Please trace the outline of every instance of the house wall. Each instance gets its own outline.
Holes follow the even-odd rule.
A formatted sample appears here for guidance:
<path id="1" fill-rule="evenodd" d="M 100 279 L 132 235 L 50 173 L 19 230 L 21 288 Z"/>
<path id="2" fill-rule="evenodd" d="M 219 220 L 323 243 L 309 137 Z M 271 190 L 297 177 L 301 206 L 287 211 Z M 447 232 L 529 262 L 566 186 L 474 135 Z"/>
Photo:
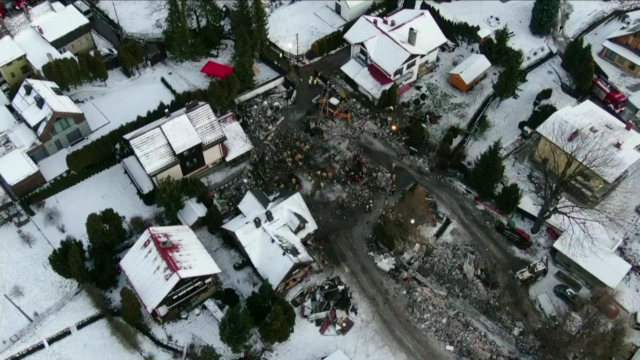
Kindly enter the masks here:
<path id="1" fill-rule="evenodd" d="M 609 49 L 603 47 L 603 49 L 600 54 L 601 57 L 606 60 L 623 70 L 636 76 L 640 76 L 640 64 L 637 65 L 626 59 L 617 54 Z"/>
<path id="2" fill-rule="evenodd" d="M 559 169 L 564 169 L 569 158 L 567 154 L 557 146 L 549 141 L 545 137 L 540 137 L 540 139 L 534 155 L 535 160 L 543 164 L 543 159 L 551 159 L 556 157 L 559 164 L 555 166 Z M 576 171 L 583 171 L 587 172 L 590 178 L 590 181 L 583 181 L 583 185 L 587 186 L 594 192 L 596 192 L 604 187 L 609 185 L 606 181 L 576 161 L 569 170 L 572 174 Z"/>
<path id="3" fill-rule="evenodd" d="M 179 163 L 174 166 L 152 177 L 152 179 L 156 186 L 158 185 L 160 180 L 165 179 L 163 178 L 171 177 L 176 180 L 179 180 L 183 178 L 183 176 L 181 168 Z"/>
<path id="4" fill-rule="evenodd" d="M 87 121 L 84 120 L 79 123 L 76 123 L 76 125 L 66 129 L 60 133 L 53 136 L 49 134 L 49 140 L 43 143 L 44 148 L 46 149 L 49 156 L 54 154 L 60 151 L 56 145 L 56 140 L 59 140 L 63 148 L 67 148 L 71 145 L 67 136 L 68 135 L 76 130 L 76 129 L 80 131 L 82 137 L 86 137 L 91 134 L 91 130 Z"/>
<path id="5" fill-rule="evenodd" d="M 62 47 L 57 50 L 62 52 L 69 51 L 74 55 L 82 52 L 88 51 L 96 47 L 91 33 L 87 33 L 74 40 Z"/>
<path id="6" fill-rule="evenodd" d="M 33 74 L 33 69 L 28 61 L 25 56 L 24 56 L 0 67 L 0 72 L 4 80 L 9 86 L 13 86 L 22 82 L 26 78 Z M 28 69 L 25 73 L 22 69 L 25 65 Z M 1 86 L 3 81 L 0 81 L 0 86 Z"/>
<path id="7" fill-rule="evenodd" d="M 19 182 L 11 186 L 12 189 L 18 197 L 26 194 L 47 183 L 40 171 L 39 171 Z"/>
<path id="8" fill-rule="evenodd" d="M 470 86 L 466 84 L 458 74 L 450 74 L 450 83 L 457 88 L 465 92 L 469 90 Z"/>
<path id="9" fill-rule="evenodd" d="M 86 120 L 84 114 L 66 113 L 54 113 L 48 121 L 46 126 L 41 135 L 39 135 L 39 140 L 45 142 L 59 137 L 60 134 L 53 134 L 52 129 L 55 123 L 58 119 L 65 118 L 72 118 L 77 126 L 81 125 L 84 121 L 86 124 Z M 76 128 L 73 125 L 70 129 L 66 129 L 61 134 L 65 134 L 67 130 Z"/>
<path id="10" fill-rule="evenodd" d="M 598 288 L 607 287 L 607 286 L 576 263 L 564 254 L 560 252 L 556 252 L 555 256 L 555 260 L 564 267 L 570 272 L 584 281 L 594 288 Z"/>
<path id="11" fill-rule="evenodd" d="M 341 13 L 338 14 L 346 20 L 346 21 L 350 21 L 355 19 L 364 14 L 374 2 L 370 1 L 366 1 L 352 8 L 350 8 L 344 0 L 336 1 L 336 3 L 340 5 L 341 9 Z M 336 10 L 334 3 L 333 9 Z"/>
<path id="12" fill-rule="evenodd" d="M 222 160 L 222 145 L 218 144 L 204 151 L 204 157 L 206 166 L 210 167 L 211 166 L 216 164 Z"/>

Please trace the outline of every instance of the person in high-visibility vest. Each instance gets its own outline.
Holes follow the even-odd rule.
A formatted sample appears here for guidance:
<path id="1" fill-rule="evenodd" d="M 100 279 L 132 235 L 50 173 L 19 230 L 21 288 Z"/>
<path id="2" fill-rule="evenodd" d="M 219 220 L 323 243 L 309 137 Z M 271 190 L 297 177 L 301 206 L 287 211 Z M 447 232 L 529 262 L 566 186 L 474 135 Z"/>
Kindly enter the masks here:
<path id="1" fill-rule="evenodd" d="M 279 54 L 280 58 L 283 58 L 283 53 L 282 52 Z"/>
<path id="2" fill-rule="evenodd" d="M 309 85 L 312 85 L 314 81 L 314 80 L 313 76 L 310 76 L 309 81 Z"/>

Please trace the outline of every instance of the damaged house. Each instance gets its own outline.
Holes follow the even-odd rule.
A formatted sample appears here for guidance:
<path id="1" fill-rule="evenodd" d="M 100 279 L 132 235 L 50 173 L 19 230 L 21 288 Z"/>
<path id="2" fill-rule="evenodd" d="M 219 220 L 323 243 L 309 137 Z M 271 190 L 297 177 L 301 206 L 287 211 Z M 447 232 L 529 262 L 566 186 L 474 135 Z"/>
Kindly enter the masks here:
<path id="1" fill-rule="evenodd" d="M 254 148 L 232 113 L 219 118 L 214 113 L 209 104 L 201 102 L 191 102 L 186 107 L 173 113 L 169 113 L 163 118 L 125 135 L 124 139 L 128 141 L 134 155 L 123 160 L 123 165 L 137 187 L 144 194 L 150 192 L 164 178 L 171 177 L 177 180 L 187 177 L 200 175 L 222 162 L 240 159 Z"/>
<path id="2" fill-rule="evenodd" d="M 427 72 L 436 63 L 439 47 L 448 41 L 428 11 L 422 10 L 403 9 L 383 18 L 371 16 L 361 16 L 343 37 L 351 46 L 351 60 L 340 69 L 350 78 L 352 85 L 367 96 L 372 101 L 377 102 L 384 91 L 390 89 L 395 83 L 399 88 L 399 94 L 403 91 L 423 73 Z"/>
<path id="3" fill-rule="evenodd" d="M 160 320 L 169 320 L 177 317 L 182 312 L 190 309 L 207 299 L 216 291 L 217 276 L 221 271 L 192 230 L 185 226 L 169 226 L 167 227 L 150 227 L 144 232 L 120 262 L 120 267 L 145 310 L 151 315 Z"/>
<path id="4" fill-rule="evenodd" d="M 302 280 L 308 267 L 314 260 L 308 253 L 303 244 L 313 236 L 318 227 L 300 193 L 282 192 L 271 198 L 267 197 L 261 190 L 250 190 L 237 206 L 242 214 L 223 225 L 222 228 L 230 232 L 244 251 L 261 277 L 272 285 L 278 291 L 289 288 Z"/>

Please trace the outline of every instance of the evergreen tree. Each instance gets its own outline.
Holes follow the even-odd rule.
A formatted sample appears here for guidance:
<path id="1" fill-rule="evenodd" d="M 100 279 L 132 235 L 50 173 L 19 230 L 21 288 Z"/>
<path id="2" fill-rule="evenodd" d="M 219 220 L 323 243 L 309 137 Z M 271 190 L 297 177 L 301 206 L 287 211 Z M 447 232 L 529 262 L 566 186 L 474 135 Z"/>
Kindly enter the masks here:
<path id="1" fill-rule="evenodd" d="M 168 0 L 168 14 L 166 18 L 166 26 L 164 32 L 165 42 L 171 55 L 178 60 L 183 60 L 190 59 L 192 55 L 191 51 L 192 37 L 186 12 L 187 3 L 183 0 Z"/>
<path id="2" fill-rule="evenodd" d="M 81 76 L 84 81 L 92 79 L 93 75 L 91 72 L 90 65 L 89 65 L 92 60 L 90 55 L 87 53 L 82 53 L 78 54 L 78 59 L 79 71 Z"/>
<path id="3" fill-rule="evenodd" d="M 500 102 L 504 100 L 515 96 L 519 90 L 519 86 L 523 80 L 523 74 L 521 71 L 520 66 L 521 62 L 518 62 L 516 58 L 508 61 L 499 75 L 497 80 L 493 87 L 495 94 L 500 100 Z"/>
<path id="4" fill-rule="evenodd" d="M 72 237 L 69 236 L 60 242 L 60 247 L 56 249 L 49 255 L 48 259 L 52 269 L 59 275 L 66 279 L 70 279 L 74 278 L 71 265 L 69 259 L 73 248 L 78 248 L 83 250 L 80 254 L 84 255 L 83 245 L 81 241 L 79 241 Z M 80 260 L 84 263 L 85 259 L 83 256 Z"/>
<path id="5" fill-rule="evenodd" d="M 219 355 L 214 347 L 210 345 L 205 345 L 207 346 L 202 347 L 197 353 L 188 355 L 190 356 L 188 357 L 193 360 L 220 360 L 221 356 Z"/>
<path id="6" fill-rule="evenodd" d="M 97 258 L 93 258 L 93 268 L 89 271 L 89 276 L 93 283 L 99 288 L 103 290 L 109 289 L 117 285 L 120 271 L 118 264 L 118 260 L 115 254 L 105 254 Z"/>
<path id="7" fill-rule="evenodd" d="M 68 81 L 70 86 L 74 86 L 74 89 L 78 85 L 82 83 L 82 78 L 81 80 L 80 72 L 77 61 L 75 59 L 67 58 L 61 59 L 63 65 L 67 70 L 68 77 Z"/>
<path id="8" fill-rule="evenodd" d="M 238 40 L 238 34 L 243 32 L 247 35 L 247 39 L 249 43 L 249 47 L 253 53 L 253 44 L 250 39 L 252 34 L 254 36 L 252 20 L 253 22 L 252 10 L 248 0 L 235 0 L 234 6 L 235 8 L 231 15 L 231 23 L 232 29 L 236 37 L 236 47 Z"/>
<path id="9" fill-rule="evenodd" d="M 94 260 L 104 254 L 112 254 L 116 248 L 126 240 L 127 232 L 123 225 L 123 218 L 116 212 L 109 207 L 98 214 L 93 213 L 88 216 L 86 223 L 87 235 L 90 244 L 89 251 L 90 256 Z"/>
<path id="10" fill-rule="evenodd" d="M 415 147 L 419 146 L 423 143 L 425 135 L 425 129 L 422 124 L 422 122 L 418 120 L 414 120 L 409 128 L 408 132 L 409 138 L 408 137 L 409 145 Z"/>
<path id="11" fill-rule="evenodd" d="M 208 52 L 219 47 L 224 34 L 224 25 L 223 27 L 224 16 L 223 12 L 217 4 L 215 0 L 203 0 L 198 2 L 199 6 L 201 7 L 201 11 L 205 21 L 205 23 L 200 33 L 200 40 L 206 48 L 207 52 Z"/>
<path id="12" fill-rule="evenodd" d="M 292 306 L 285 300 L 279 297 L 274 304 L 270 312 L 260 326 L 260 332 L 263 340 L 266 342 L 271 344 L 288 340 L 293 331 L 295 323 L 295 312 Z"/>
<path id="13" fill-rule="evenodd" d="M 121 298 L 121 303 L 120 310 L 123 320 L 133 327 L 138 329 L 142 329 L 146 330 L 147 326 L 144 320 L 143 314 L 141 310 L 141 306 L 135 293 L 127 287 L 123 287 L 120 292 Z"/>
<path id="14" fill-rule="evenodd" d="M 581 95 L 588 94 L 592 87 L 592 81 L 595 74 L 595 67 L 590 44 L 584 44 L 583 38 L 580 37 L 572 41 L 567 45 L 563 59 L 562 66 L 569 74 L 573 82 L 573 87 L 578 94 Z"/>
<path id="15" fill-rule="evenodd" d="M 406 9 L 415 9 L 416 1 L 417 0 L 405 0 L 403 4 L 403 8 Z"/>
<path id="16" fill-rule="evenodd" d="M 223 219 L 221 214 L 217 207 L 213 204 L 207 211 L 205 218 L 205 222 L 209 233 L 213 234 L 218 231 L 223 223 Z"/>
<path id="17" fill-rule="evenodd" d="M 250 349 L 251 330 L 252 328 L 251 319 L 246 310 L 240 304 L 228 310 L 221 322 L 219 327 L 220 339 L 235 353 L 240 353 Z"/>
<path id="18" fill-rule="evenodd" d="M 136 61 L 133 55 L 125 48 L 119 50 L 118 55 L 119 61 L 121 66 L 122 66 L 124 74 L 129 78 L 132 74 L 132 70 L 136 65 Z"/>
<path id="19" fill-rule="evenodd" d="M 519 188 L 518 184 L 514 183 L 502 188 L 496 197 L 495 202 L 497 208 L 505 214 L 509 214 L 513 213 L 519 204 L 522 193 Z"/>
<path id="20" fill-rule="evenodd" d="M 105 66 L 104 61 L 104 59 L 100 51 L 96 51 L 94 52 L 93 61 L 95 70 L 94 75 L 95 77 L 105 83 L 108 78 L 108 73 Z"/>
<path id="21" fill-rule="evenodd" d="M 75 244 L 69 249 L 68 258 L 68 263 L 70 272 L 72 277 L 80 284 L 84 284 L 89 281 L 89 274 L 85 264 L 86 258 L 85 252 L 82 243 Z"/>
<path id="22" fill-rule="evenodd" d="M 56 84 L 61 88 L 68 91 L 70 84 L 70 77 L 69 72 L 65 65 L 63 61 L 54 61 L 53 64 L 57 78 Z"/>
<path id="23" fill-rule="evenodd" d="M 254 59 L 253 52 L 251 48 L 251 40 L 246 31 L 236 32 L 235 51 L 235 60 L 234 73 L 238 79 L 241 90 L 246 90 L 252 88 L 254 84 L 254 75 L 253 67 Z"/>
<path id="24" fill-rule="evenodd" d="M 266 318 L 272 308 L 275 295 L 270 284 L 266 281 L 264 281 L 256 293 L 255 290 L 247 299 L 246 303 L 247 309 L 254 325 L 255 326 L 259 326 Z"/>
<path id="25" fill-rule="evenodd" d="M 267 45 L 268 41 L 268 18 L 265 10 L 262 1 L 252 1 L 252 30 L 253 50 L 258 56 Z"/>
<path id="26" fill-rule="evenodd" d="M 495 189 L 498 183 L 502 180 L 504 173 L 504 167 L 500 153 L 502 148 L 499 139 L 484 152 L 480 156 L 475 162 L 473 167 L 470 172 L 469 183 L 476 191 L 482 200 L 488 200 L 493 198 L 495 193 Z"/>
<path id="27" fill-rule="evenodd" d="M 533 7 L 529 27 L 531 32 L 535 35 L 543 36 L 550 35 L 553 31 L 557 23 L 559 14 L 560 2 L 559 0 L 536 0 Z"/>
<path id="28" fill-rule="evenodd" d="M 163 208 L 165 219 L 169 221 L 176 221 L 178 213 L 184 206 L 184 200 L 179 182 L 169 177 L 164 179 L 160 180 L 156 194 L 156 201 L 157 205 Z"/>

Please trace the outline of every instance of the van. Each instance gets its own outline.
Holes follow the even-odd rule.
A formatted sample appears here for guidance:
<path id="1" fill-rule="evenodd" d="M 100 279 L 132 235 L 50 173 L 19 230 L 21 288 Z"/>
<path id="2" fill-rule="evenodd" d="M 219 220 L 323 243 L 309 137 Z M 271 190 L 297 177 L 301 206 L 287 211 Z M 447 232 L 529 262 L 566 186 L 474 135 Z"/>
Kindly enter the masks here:
<path id="1" fill-rule="evenodd" d="M 75 2 L 74 1 L 73 6 L 88 19 L 91 19 L 93 16 L 92 10 L 82 1 L 79 0 Z"/>
<path id="2" fill-rule="evenodd" d="M 537 296 L 537 301 L 539 306 L 545 314 L 547 318 L 552 319 L 554 319 L 557 315 L 555 308 L 553 304 L 550 299 L 546 293 L 544 293 Z"/>

